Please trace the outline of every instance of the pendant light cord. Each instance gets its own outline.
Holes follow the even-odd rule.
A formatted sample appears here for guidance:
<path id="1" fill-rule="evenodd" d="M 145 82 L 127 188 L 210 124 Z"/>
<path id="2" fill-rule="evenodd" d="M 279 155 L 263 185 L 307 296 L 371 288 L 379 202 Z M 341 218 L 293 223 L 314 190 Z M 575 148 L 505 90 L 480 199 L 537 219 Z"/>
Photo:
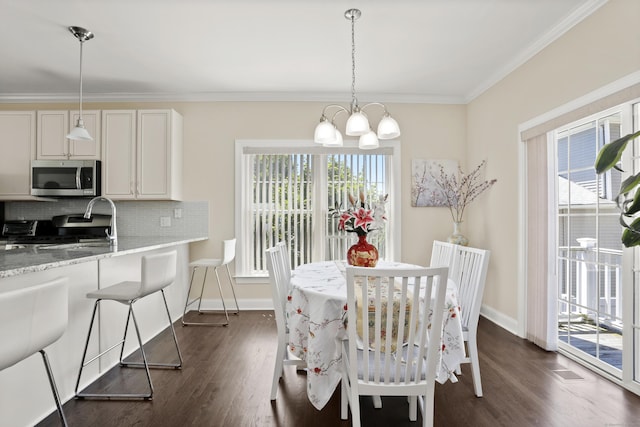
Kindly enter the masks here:
<path id="1" fill-rule="evenodd" d="M 83 53 L 83 47 L 84 41 L 80 39 L 80 71 L 79 75 L 80 79 L 79 86 L 79 120 L 82 121 L 82 109 L 83 89 L 83 83 L 82 85 L 83 79 L 82 73 Z"/>
<path id="2" fill-rule="evenodd" d="M 352 58 L 352 84 L 351 91 L 352 97 L 351 114 L 357 109 L 357 99 L 355 93 L 355 83 L 356 79 L 355 74 L 355 17 L 353 13 L 351 16 L 351 32 L 352 50 L 351 54 Z"/>

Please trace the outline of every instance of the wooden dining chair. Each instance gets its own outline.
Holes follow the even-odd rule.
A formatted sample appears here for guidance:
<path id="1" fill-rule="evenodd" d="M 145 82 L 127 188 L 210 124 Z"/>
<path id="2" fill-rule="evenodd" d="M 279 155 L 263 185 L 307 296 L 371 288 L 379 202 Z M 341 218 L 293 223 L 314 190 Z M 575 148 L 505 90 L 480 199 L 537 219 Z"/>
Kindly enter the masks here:
<path id="1" fill-rule="evenodd" d="M 470 363 L 474 386 L 475 395 L 479 398 L 483 396 L 481 381 L 478 351 L 477 346 L 477 331 L 480 311 L 490 255 L 490 251 L 481 249 L 456 245 L 449 274 L 449 278 L 455 282 L 458 288 L 458 299 L 460 307 L 463 332 L 463 337 L 466 344 L 468 356 L 460 363 Z M 461 374 L 459 366 L 456 373 Z"/>
<path id="2" fill-rule="evenodd" d="M 271 288 L 277 329 L 277 350 L 270 399 L 276 400 L 279 381 L 283 373 L 283 367 L 286 365 L 294 365 L 300 368 L 306 368 L 306 362 L 292 355 L 288 349 L 289 337 L 289 333 L 286 314 L 286 303 L 289 292 L 291 271 L 288 271 L 283 258 L 281 246 L 277 245 L 266 250 L 266 256 L 267 266 Z"/>
<path id="3" fill-rule="evenodd" d="M 435 381 L 439 351 L 441 346 L 443 315 L 448 271 L 447 267 L 429 268 L 418 267 L 404 268 L 371 268 L 350 266 L 346 268 L 347 286 L 347 340 L 342 342 L 341 419 L 348 420 L 348 408 L 351 408 L 352 426 L 360 426 L 360 395 L 379 396 L 409 396 L 409 419 L 414 422 L 417 418 L 416 401 L 419 400 L 424 426 L 433 426 Z M 413 283 L 419 283 L 429 297 L 421 297 L 421 291 L 413 292 Z"/>

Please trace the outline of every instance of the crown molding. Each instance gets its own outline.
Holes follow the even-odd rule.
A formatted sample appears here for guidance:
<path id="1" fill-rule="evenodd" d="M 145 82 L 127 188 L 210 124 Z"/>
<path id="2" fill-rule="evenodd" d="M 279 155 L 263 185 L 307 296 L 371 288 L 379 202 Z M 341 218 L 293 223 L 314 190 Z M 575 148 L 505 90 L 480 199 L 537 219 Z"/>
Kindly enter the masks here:
<path id="1" fill-rule="evenodd" d="M 94 102 L 328 102 L 343 102 L 347 105 L 350 101 L 350 95 L 343 93 L 331 93 L 259 92 L 200 92 L 196 93 L 83 93 L 83 103 Z M 465 104 L 465 96 L 448 96 L 424 94 L 411 94 L 365 93 L 358 96 L 361 103 L 372 102 L 407 104 Z M 16 93 L 14 94 L 0 94 L 0 104 L 18 103 L 55 103 L 78 102 L 78 93 Z"/>
<path id="2" fill-rule="evenodd" d="M 592 14 L 609 1 L 607 0 L 592 0 L 585 3 L 568 16 L 539 39 L 530 45 L 487 80 L 469 93 L 465 98 L 464 103 L 467 104 L 472 101 L 525 63 L 552 43 L 576 25 Z"/>

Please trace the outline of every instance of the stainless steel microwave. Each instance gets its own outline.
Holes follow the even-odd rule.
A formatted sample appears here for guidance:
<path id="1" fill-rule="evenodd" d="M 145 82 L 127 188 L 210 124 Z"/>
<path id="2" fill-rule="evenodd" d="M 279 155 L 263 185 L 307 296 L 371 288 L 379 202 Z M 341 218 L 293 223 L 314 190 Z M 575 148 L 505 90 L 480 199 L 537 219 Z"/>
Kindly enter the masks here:
<path id="1" fill-rule="evenodd" d="M 97 160 L 32 160 L 31 175 L 32 180 L 31 189 L 31 195 L 38 196 L 61 197 L 92 197 L 101 195 L 101 162 Z"/>

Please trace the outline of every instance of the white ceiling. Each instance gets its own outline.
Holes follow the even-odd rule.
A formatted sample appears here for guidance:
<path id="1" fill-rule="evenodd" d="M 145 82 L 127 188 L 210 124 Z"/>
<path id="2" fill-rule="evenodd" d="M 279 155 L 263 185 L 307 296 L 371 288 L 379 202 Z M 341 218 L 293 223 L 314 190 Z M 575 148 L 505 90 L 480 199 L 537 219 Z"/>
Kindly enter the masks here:
<path id="1" fill-rule="evenodd" d="M 84 44 L 84 101 L 135 100 L 308 100 L 349 102 L 351 88 L 351 24 L 344 16 L 344 11 L 355 6 L 363 12 L 355 27 L 356 49 L 356 91 L 360 101 L 464 103 L 470 101 L 606 2 L 604 0 L 199 0 L 0 0 L 0 102 L 63 101 L 78 99 L 79 43 L 66 27 L 79 25 L 95 33 L 95 38 Z"/>

